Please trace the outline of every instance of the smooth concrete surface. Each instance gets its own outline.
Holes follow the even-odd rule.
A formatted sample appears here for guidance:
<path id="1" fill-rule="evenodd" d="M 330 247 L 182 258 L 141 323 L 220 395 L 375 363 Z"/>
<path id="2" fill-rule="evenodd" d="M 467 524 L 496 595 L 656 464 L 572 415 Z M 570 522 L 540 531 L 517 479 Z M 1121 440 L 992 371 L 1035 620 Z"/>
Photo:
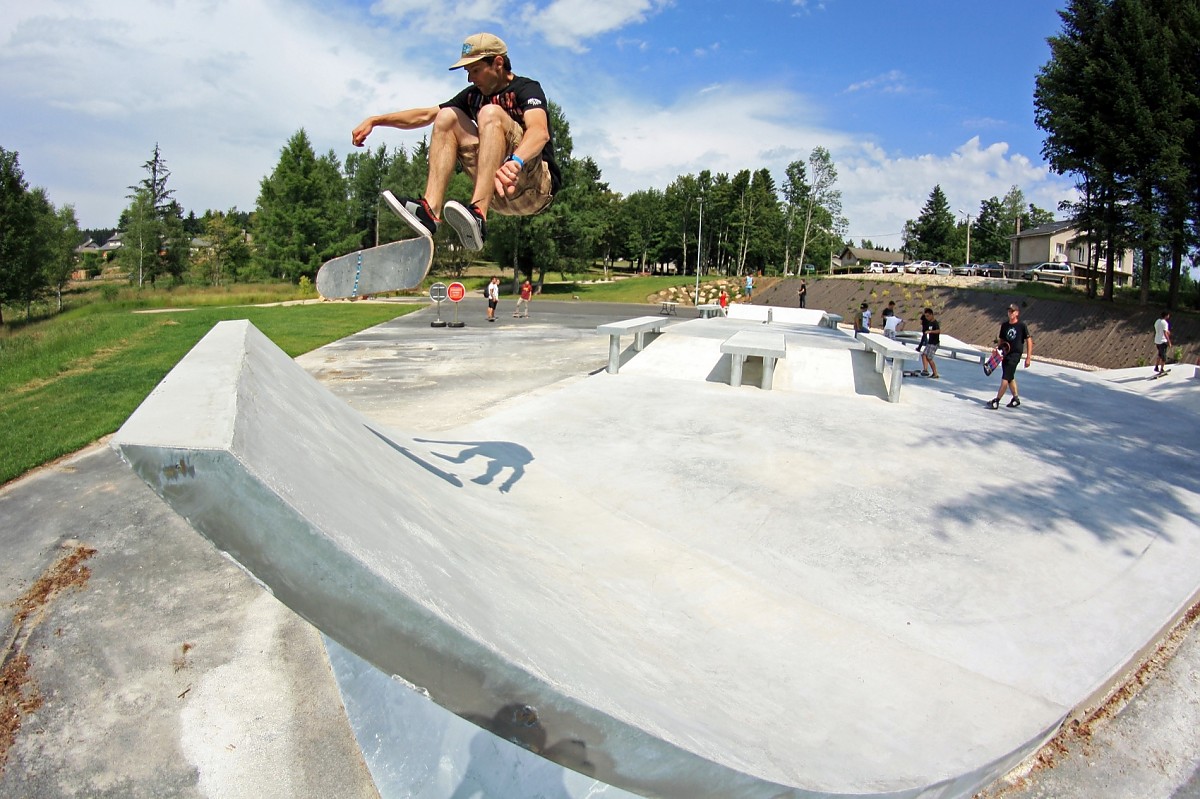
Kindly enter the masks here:
<path id="1" fill-rule="evenodd" d="M 372 581 L 402 586 L 436 617 L 431 649 L 462 661 L 499 658 L 505 674 L 469 697 L 431 695 L 466 715 L 535 694 L 556 734 L 584 743 L 599 775 L 651 795 L 966 795 L 1041 741 L 1066 713 L 1104 687 L 1195 591 L 1197 478 L 1187 465 L 1196 444 L 1194 402 L 1162 402 L 1152 389 L 1194 393 L 1197 383 L 1171 377 L 1118 397 L 1104 377 L 1040 364 L 1020 374 L 1023 408 L 986 410 L 995 385 L 973 364 L 943 362 L 943 380 L 918 383 L 894 406 L 848 336 L 824 329 L 781 325 L 799 362 L 810 374 L 842 375 L 830 383 L 798 381 L 784 391 L 745 394 L 717 384 L 720 342 L 739 320 L 713 319 L 675 323 L 616 375 L 596 374 L 541 389 L 432 441 L 392 440 L 391 454 L 356 432 L 356 458 L 388 468 L 390 518 L 359 502 L 362 487 L 378 483 L 355 458 L 304 458 L 304 447 L 259 429 L 254 447 L 288 496 L 288 510 L 340 529 Z M 304 417 L 318 435 L 332 406 L 309 387 L 299 392 L 249 391 L 267 404 L 316 401 L 322 413 Z M 303 484 L 321 480 L 351 497 L 305 495 Z M 381 548 L 398 539 L 414 545 L 394 552 Z M 279 363 L 265 372 L 284 380 Z"/>
<path id="2" fill-rule="evenodd" d="M 789 331 L 789 351 L 772 392 L 742 392 L 733 412 L 700 419 L 685 410 L 696 390 L 732 392 L 709 364 L 729 330 L 657 338 L 643 353 L 625 352 L 621 375 L 602 375 L 606 351 L 595 325 L 655 310 L 645 307 L 534 301 L 532 319 L 485 323 L 482 301 L 462 303 L 465 330 L 431 330 L 432 309 L 362 332 L 297 359 L 324 384 L 374 421 L 396 428 L 446 433 L 502 412 L 516 412 L 520 429 L 559 424 L 553 417 L 518 413 L 526 403 L 587 380 L 668 374 L 678 387 L 661 410 L 638 403 L 622 409 L 635 418 L 613 428 L 615 434 L 635 433 L 628 456 L 659 446 L 695 453 L 689 509 L 677 503 L 678 487 L 665 493 L 666 508 L 694 520 L 707 508 L 737 537 L 756 541 L 765 499 L 791 523 L 826 503 L 804 484 L 807 470 L 837 471 L 846 492 L 862 491 L 858 511 L 825 526 L 823 566 L 840 550 L 863 571 L 905 567 L 911 543 L 895 557 L 862 543 L 886 536 L 869 528 L 887 527 L 895 539 L 945 547 L 938 564 L 948 572 L 1008 569 L 997 576 L 1041 586 L 1062 570 L 1072 591 L 1060 597 L 1050 586 L 1038 590 L 1021 624 L 1048 628 L 1029 642 L 1013 635 L 1010 656 L 1080 661 L 1073 671 L 1102 672 L 1108 664 L 1087 662 L 1096 648 L 1114 663 L 1125 646 L 1096 646 L 1111 626 L 1126 639 L 1149 641 L 1178 592 L 1181 570 L 1197 571 L 1180 547 L 1187 537 L 1158 532 L 1157 520 L 1179 521 L 1182 498 L 1196 492 L 1190 459 L 1198 385 L 1194 367 L 1177 367 L 1163 380 L 1150 380 L 1150 368 L 1088 374 L 1042 364 L 1019 374 L 1025 406 L 989 412 L 982 404 L 996 389 L 976 364 L 939 360 L 943 381 L 912 381 L 901 404 L 890 406 L 866 356 L 845 351 L 849 337 Z M 375 796 L 352 736 L 317 632 L 281 605 L 194 532 L 105 447 L 94 447 L 0 488 L 0 601 L 22 594 L 68 543 L 79 541 L 97 549 L 88 585 L 56 598 L 29 641 L 43 704 L 24 721 L 0 778 L 0 796 Z M 1023 791 L 1003 796 L 1176 799 L 1200 797 L 1194 715 L 1200 646 L 1192 634 L 1180 655 L 1120 717 L 1056 769 L 1039 771 Z M 500 760 L 504 742 L 463 732 L 474 746 L 460 746 L 434 704 L 375 670 L 371 675 L 425 703 L 406 735 L 373 739 L 393 767 L 412 755 L 399 779 L 452 766 L 411 741 L 442 735 L 447 752 L 489 750 L 486 765 L 421 796 L 509 796 L 511 760 Z M 793 472 L 758 485 L 754 479 L 724 480 L 711 453 L 744 444 L 743 431 L 771 423 L 756 410 L 783 397 L 783 371 L 789 371 L 796 434 L 749 450 L 764 475 L 786 465 Z M 1004 480 L 1030 496 L 1013 509 L 995 500 L 1005 455 L 1015 448 L 1033 448 L 1032 463 L 1050 466 Z M 1080 553 L 1012 565 L 993 552 L 1029 535 Z M 995 462 L 955 473 L 952 435 L 974 424 L 969 448 L 994 447 Z M 954 592 L 930 586 L 929 613 L 950 636 L 963 603 Z M 996 523 L 978 534 L 982 551 L 946 534 L 950 524 L 968 513 Z M 1087 608 L 1091 562 L 1123 559 L 1129 567 L 1119 579 L 1109 567 L 1093 576 L 1098 605 Z M 857 423 L 827 424 L 826 397 L 853 409 Z M 593 787 L 589 794 L 540 789 L 515 796 L 624 796 L 613 788 Z M 479 459 L 449 468 L 471 478 L 487 472 Z M 920 746 L 916 727 L 895 736 L 900 749 Z M 894 440 L 885 431 L 911 405 L 904 433 Z M 1112 453 L 1146 450 L 1147 456 L 1127 466 Z M 892 588 L 890 580 L 866 594 L 872 606 Z M 663 485 L 679 483 L 681 467 L 655 477 Z M 892 599 L 901 611 L 915 602 L 908 591 Z M 1153 540 L 1143 556 L 1129 546 L 1142 537 Z M 991 716 L 977 719 L 977 735 L 987 738 Z M 402 796 L 418 781 L 385 784 Z M 801 462 L 778 455 L 810 446 Z M 1074 408 L 1075 380 L 1088 385 Z M 1060 520 L 1078 515 L 1079 526 L 1062 529 Z M 886 505 L 893 494 L 912 514 Z M 843 590 L 830 601 L 849 603 L 855 598 Z M 803 722 L 820 735 L 820 718 Z M 1062 604 L 1079 608 L 1060 620 Z M 541 770 L 546 786 L 561 778 Z M 980 620 L 963 614 L 964 630 Z M 607 437 L 600 426 L 584 435 Z M 1160 568 L 1169 582 L 1154 585 Z"/>
<path id="3" fill-rule="evenodd" d="M 15 799 L 209 797 L 257 799 L 295 797 L 338 797 L 369 799 L 378 795 L 348 724 L 319 633 L 264 591 L 149 490 L 108 446 L 95 446 L 0 488 L 0 598 L 9 618 L 12 607 L 64 553 L 82 545 L 96 552 L 83 563 L 91 572 L 85 584 L 55 596 L 26 625 L 31 680 L 26 690 L 41 699 L 38 707 L 24 718 L 0 774 L 0 796 Z"/>

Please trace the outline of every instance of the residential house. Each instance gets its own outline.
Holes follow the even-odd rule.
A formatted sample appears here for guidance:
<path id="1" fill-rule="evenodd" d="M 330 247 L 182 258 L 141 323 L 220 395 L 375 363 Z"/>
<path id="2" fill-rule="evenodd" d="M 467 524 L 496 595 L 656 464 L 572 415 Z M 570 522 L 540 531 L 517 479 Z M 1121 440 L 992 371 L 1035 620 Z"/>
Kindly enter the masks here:
<path id="1" fill-rule="evenodd" d="M 1009 237 L 1011 244 L 1011 262 L 1020 270 L 1045 262 L 1068 263 L 1073 266 L 1076 280 L 1086 279 L 1088 271 L 1093 261 L 1093 246 L 1099 250 L 1099 273 L 1101 280 L 1107 269 L 1106 246 L 1102 243 L 1094 244 L 1089 242 L 1072 221 L 1058 221 L 1028 229 Z M 1126 250 L 1115 265 L 1113 282 L 1118 286 L 1127 286 L 1132 284 L 1134 255 L 1132 250 Z"/>
<path id="2" fill-rule="evenodd" d="M 838 265 L 846 267 L 868 265 L 873 262 L 878 262 L 886 264 L 898 261 L 907 261 L 904 253 L 884 250 L 847 247 L 842 252 L 838 259 Z"/>

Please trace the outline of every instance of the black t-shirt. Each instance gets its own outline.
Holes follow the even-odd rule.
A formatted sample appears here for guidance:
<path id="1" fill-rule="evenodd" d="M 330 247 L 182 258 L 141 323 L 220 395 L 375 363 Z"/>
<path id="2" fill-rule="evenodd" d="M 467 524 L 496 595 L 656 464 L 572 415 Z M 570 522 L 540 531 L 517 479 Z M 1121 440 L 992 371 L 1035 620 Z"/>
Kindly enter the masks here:
<path id="1" fill-rule="evenodd" d="M 1006 321 L 1001 324 L 999 337 L 1001 341 L 1008 344 L 1009 350 L 1005 357 L 1018 359 L 1023 355 L 1026 340 L 1031 338 L 1026 326 L 1023 322 L 1011 323 Z"/>
<path id="2" fill-rule="evenodd" d="M 935 319 L 929 320 L 922 314 L 921 321 L 923 336 L 927 337 L 926 343 L 933 346 L 938 346 L 940 343 L 940 323 Z"/>
<path id="3" fill-rule="evenodd" d="M 549 116 L 548 102 L 539 82 L 516 75 L 507 86 L 490 96 L 486 96 L 472 84 L 439 107 L 457 108 L 465 112 L 472 121 L 477 123 L 479 111 L 486 103 L 499 105 L 525 130 L 524 115 L 529 110 L 543 110 Z M 550 129 L 550 137 L 543 149 L 541 156 L 548 166 L 552 182 L 552 192 L 556 194 L 561 186 L 561 174 L 554 159 L 553 142 L 553 131 Z"/>

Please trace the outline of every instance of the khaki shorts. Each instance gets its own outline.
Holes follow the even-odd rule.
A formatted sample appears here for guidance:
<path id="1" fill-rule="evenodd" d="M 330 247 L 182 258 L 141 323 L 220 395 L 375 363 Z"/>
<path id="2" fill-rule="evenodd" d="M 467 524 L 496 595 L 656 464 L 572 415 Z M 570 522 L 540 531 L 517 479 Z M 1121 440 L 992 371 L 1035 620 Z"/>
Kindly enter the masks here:
<path id="1" fill-rule="evenodd" d="M 553 199 L 552 184 L 549 168 L 540 155 L 527 160 L 518 177 L 515 193 L 511 196 L 494 193 L 489 208 L 499 214 L 511 216 L 525 216 L 537 214 L 549 206 Z M 463 146 L 458 152 L 458 160 L 465 173 L 474 181 L 477 175 L 478 145 Z M 509 117 L 507 128 L 507 154 L 511 155 L 520 143 L 523 133 L 522 128 Z"/>

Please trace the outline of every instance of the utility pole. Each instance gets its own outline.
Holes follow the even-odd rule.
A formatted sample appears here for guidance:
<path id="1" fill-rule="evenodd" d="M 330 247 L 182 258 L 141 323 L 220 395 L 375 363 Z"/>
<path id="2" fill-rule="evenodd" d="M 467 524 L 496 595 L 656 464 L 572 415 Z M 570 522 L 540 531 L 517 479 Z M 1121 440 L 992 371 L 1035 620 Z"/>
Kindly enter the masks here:
<path id="1" fill-rule="evenodd" d="M 959 213 L 966 215 L 966 253 L 965 264 L 970 264 L 971 262 L 970 256 L 971 214 L 963 211 L 959 208 Z"/>
<path id="2" fill-rule="evenodd" d="M 702 194 L 698 199 L 699 205 L 699 222 L 698 231 L 697 254 L 694 300 L 694 305 L 699 306 L 699 281 L 701 265 L 703 218 L 703 206 L 704 198 Z"/>

